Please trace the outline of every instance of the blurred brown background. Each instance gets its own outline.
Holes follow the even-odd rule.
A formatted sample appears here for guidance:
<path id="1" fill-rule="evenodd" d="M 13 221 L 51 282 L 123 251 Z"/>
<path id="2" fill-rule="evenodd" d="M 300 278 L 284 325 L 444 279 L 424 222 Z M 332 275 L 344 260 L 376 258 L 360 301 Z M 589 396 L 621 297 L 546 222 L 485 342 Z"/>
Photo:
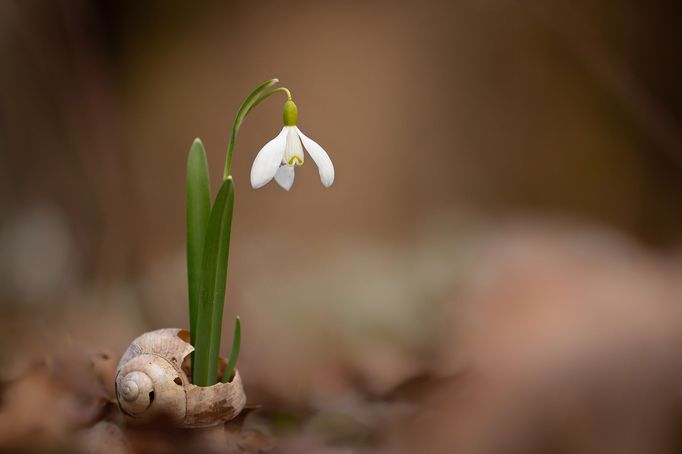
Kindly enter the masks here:
<path id="1" fill-rule="evenodd" d="M 239 364 L 251 403 L 264 405 L 259 428 L 279 451 L 308 452 L 353 450 L 452 452 L 679 452 L 680 317 L 680 229 L 682 225 L 682 41 L 679 36 L 680 6 L 674 2 L 523 1 L 317 2 L 0 1 L 0 369 L 6 395 L 36 362 L 106 351 L 115 362 L 130 340 L 147 329 L 187 325 L 184 244 L 185 157 L 195 136 L 204 141 L 216 190 L 232 119 L 244 97 L 260 82 L 276 76 L 292 91 L 300 110 L 300 128 L 328 151 L 337 169 L 334 186 L 324 190 L 311 160 L 301 168 L 290 194 L 273 184 L 254 192 L 247 183 L 254 154 L 280 130 L 281 100 L 265 102 L 250 115 L 239 134 L 233 170 L 238 192 L 233 229 L 223 343 L 227 350 L 233 316 L 243 317 L 243 351 Z M 102 416 L 23 411 L 30 406 L 4 399 L 0 420 L 17 422 L 0 446 L 20 446 L 37 430 L 49 442 L 69 443 L 69 433 L 91 427 Z M 594 395 L 607 396 L 596 411 Z"/>

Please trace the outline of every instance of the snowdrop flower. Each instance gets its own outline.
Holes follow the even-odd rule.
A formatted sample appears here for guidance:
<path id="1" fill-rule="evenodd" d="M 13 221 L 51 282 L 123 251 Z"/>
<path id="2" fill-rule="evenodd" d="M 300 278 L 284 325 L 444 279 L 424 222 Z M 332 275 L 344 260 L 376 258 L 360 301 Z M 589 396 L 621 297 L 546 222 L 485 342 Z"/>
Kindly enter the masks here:
<path id="1" fill-rule="evenodd" d="M 295 167 L 303 165 L 305 158 L 303 150 L 304 147 L 317 166 L 322 184 L 326 187 L 330 187 L 334 180 L 334 167 L 330 158 L 321 146 L 301 132 L 297 125 L 298 113 L 297 108 L 293 101 L 290 99 L 285 102 L 283 115 L 284 125 L 282 131 L 262 148 L 255 158 L 251 171 L 251 184 L 254 189 L 262 187 L 273 179 L 283 188 L 288 191 L 293 185 L 295 173 Z"/>

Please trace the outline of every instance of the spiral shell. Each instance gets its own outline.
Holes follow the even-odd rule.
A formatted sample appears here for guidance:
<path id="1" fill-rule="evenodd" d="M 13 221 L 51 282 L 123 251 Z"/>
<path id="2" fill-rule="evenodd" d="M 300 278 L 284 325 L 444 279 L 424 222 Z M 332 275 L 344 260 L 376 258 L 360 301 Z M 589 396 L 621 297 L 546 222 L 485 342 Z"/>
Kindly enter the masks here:
<path id="1" fill-rule="evenodd" d="M 191 384 L 187 374 L 183 369 L 183 361 L 194 349 L 188 341 L 188 332 L 180 329 L 170 328 L 145 333 L 133 341 L 119 362 L 116 377 L 116 393 L 120 409 L 133 420 L 147 420 L 162 416 L 181 426 L 188 427 L 201 427 L 213 425 L 232 419 L 242 410 L 246 402 L 240 376 L 236 370 L 232 381 L 228 383 L 221 383 L 208 387 L 199 387 Z M 225 362 L 221 357 L 221 366 Z"/>

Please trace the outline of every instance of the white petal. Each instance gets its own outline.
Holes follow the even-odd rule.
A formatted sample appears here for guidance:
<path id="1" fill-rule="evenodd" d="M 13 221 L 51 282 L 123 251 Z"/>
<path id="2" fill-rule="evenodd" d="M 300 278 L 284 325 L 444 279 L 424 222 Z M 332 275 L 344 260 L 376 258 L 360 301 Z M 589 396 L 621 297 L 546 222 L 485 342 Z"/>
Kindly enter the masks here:
<path id="1" fill-rule="evenodd" d="M 333 183 L 335 175 L 334 167 L 330 158 L 321 146 L 314 141 L 303 134 L 298 127 L 296 128 L 306 150 L 307 150 L 311 157 L 318 167 L 319 172 L 322 183 L 325 187 L 329 187 Z"/>
<path id="2" fill-rule="evenodd" d="M 251 184 L 254 189 L 260 188 L 271 180 L 275 175 L 281 163 L 285 148 L 287 130 L 284 127 L 281 132 L 273 139 L 266 144 L 258 153 L 253 163 L 251 171 Z"/>
<path id="3" fill-rule="evenodd" d="M 289 191 L 293 184 L 295 175 L 294 166 L 282 165 L 277 171 L 274 178 L 279 185 L 285 190 Z"/>
<path id="4" fill-rule="evenodd" d="M 286 140 L 285 150 L 282 164 L 293 165 L 302 165 L 304 161 L 304 156 L 303 149 L 297 129 L 294 127 L 286 127 L 288 130 Z"/>

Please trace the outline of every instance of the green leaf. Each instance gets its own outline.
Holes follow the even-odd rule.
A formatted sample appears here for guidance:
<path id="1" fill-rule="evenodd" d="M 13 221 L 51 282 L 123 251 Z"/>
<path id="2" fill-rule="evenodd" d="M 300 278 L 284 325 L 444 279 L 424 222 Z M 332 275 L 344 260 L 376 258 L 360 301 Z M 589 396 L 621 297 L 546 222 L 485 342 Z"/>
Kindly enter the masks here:
<path id="1" fill-rule="evenodd" d="M 222 382 L 225 383 L 229 382 L 232 376 L 232 374 L 235 368 L 240 351 L 241 339 L 241 335 L 240 318 L 237 316 L 235 320 L 235 324 L 234 331 L 232 347 L 229 359 L 223 377 Z"/>
<path id="2" fill-rule="evenodd" d="M 273 85 L 279 82 L 279 80 L 275 78 L 265 82 L 252 91 L 250 95 L 245 100 L 240 108 L 234 121 L 228 145 L 224 175 L 224 179 L 227 179 L 230 173 L 232 157 L 238 131 L 242 122 L 251 109 L 261 93 Z"/>
<path id="3" fill-rule="evenodd" d="M 220 348 L 220 343 L 229 251 L 231 227 L 234 203 L 234 187 L 232 178 L 228 177 L 221 186 L 210 214 L 204 248 L 201 287 L 201 297 L 197 315 L 196 328 L 197 333 L 194 356 L 193 383 L 199 386 L 210 386 L 216 383 L 218 379 L 217 367 Z"/>
<path id="4" fill-rule="evenodd" d="M 205 238 L 210 212 L 210 200 L 209 173 L 206 155 L 202 142 L 197 137 L 191 146 L 187 163 L 187 186 L 186 199 L 187 265 L 190 331 L 192 346 L 195 342 L 197 313 L 200 297 L 202 273 L 202 258 Z"/>

